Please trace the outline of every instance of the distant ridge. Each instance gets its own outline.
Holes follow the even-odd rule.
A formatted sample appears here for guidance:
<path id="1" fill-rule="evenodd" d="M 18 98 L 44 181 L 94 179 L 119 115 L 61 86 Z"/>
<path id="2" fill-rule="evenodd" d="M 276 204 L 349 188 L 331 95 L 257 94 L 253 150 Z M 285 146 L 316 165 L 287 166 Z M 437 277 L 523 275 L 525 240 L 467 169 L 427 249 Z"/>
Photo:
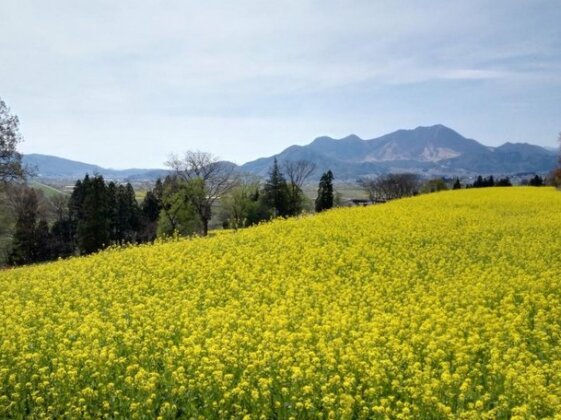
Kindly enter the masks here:
<path id="1" fill-rule="evenodd" d="M 23 156 L 23 164 L 35 170 L 36 178 L 64 180 L 75 180 L 83 178 L 87 174 L 93 175 L 98 174 L 109 180 L 129 181 L 153 180 L 165 175 L 168 171 L 161 169 L 128 169 L 120 170 L 108 169 L 95 165 L 49 155 L 35 154 L 27 154 Z"/>
<path id="2" fill-rule="evenodd" d="M 465 138 L 457 132 L 443 125 L 439 124 L 427 127 L 420 127 L 410 130 L 399 130 L 377 138 L 364 140 L 354 134 L 340 139 L 334 139 L 330 137 L 319 137 L 306 146 L 291 146 L 280 153 L 271 157 L 258 159 L 240 166 L 243 171 L 265 175 L 276 157 L 279 161 L 305 159 L 316 163 L 318 169 L 315 175 L 327 169 L 332 169 L 338 179 L 355 179 L 362 176 L 371 176 L 389 172 L 411 171 L 429 176 L 443 175 L 447 176 L 485 174 L 547 173 L 556 165 L 556 153 L 545 148 L 525 143 L 507 143 L 498 147 L 486 146 L 473 139 Z"/>
<path id="3" fill-rule="evenodd" d="M 340 139 L 335 139 L 325 136 L 317 138 L 307 145 L 303 146 L 294 145 L 273 156 L 261 158 L 244 164 L 237 168 L 241 172 L 252 173 L 261 176 L 266 176 L 276 157 L 280 162 L 288 160 L 310 160 L 318 166 L 313 176 L 316 180 L 326 169 L 331 169 L 338 180 L 354 180 L 363 176 L 373 176 L 389 172 L 413 172 L 428 176 L 464 176 L 480 174 L 511 175 L 519 173 L 531 173 L 544 174 L 554 168 L 557 162 L 557 151 L 526 143 L 506 143 L 498 147 L 486 146 L 475 140 L 464 137 L 456 131 L 440 124 L 428 127 L 419 127 L 409 130 L 402 129 L 377 138 L 364 140 L 353 134 Z M 151 181 L 170 173 L 164 169 L 134 169 L 116 170 L 103 168 L 99 166 L 46 155 L 30 154 L 23 157 L 25 164 L 35 167 L 39 178 L 73 180 L 81 178 L 86 174 L 100 174 L 109 179 L 124 181 Z"/>

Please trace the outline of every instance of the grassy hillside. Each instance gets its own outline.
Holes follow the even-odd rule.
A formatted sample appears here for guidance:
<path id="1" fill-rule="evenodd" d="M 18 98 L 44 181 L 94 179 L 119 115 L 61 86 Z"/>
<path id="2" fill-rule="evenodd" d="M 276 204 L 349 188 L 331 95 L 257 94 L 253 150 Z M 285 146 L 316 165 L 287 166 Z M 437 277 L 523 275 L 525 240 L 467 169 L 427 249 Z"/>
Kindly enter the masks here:
<path id="1" fill-rule="evenodd" d="M 549 188 L 494 188 L 433 194 L 367 208 L 341 209 L 314 217 L 276 222 L 228 235 L 103 252 L 98 255 L 0 273 L 0 417 L 40 416 L 61 417 L 217 417 L 316 418 L 383 417 L 402 418 L 481 417 L 484 413 L 493 417 L 541 418 L 561 413 L 561 193 Z"/>

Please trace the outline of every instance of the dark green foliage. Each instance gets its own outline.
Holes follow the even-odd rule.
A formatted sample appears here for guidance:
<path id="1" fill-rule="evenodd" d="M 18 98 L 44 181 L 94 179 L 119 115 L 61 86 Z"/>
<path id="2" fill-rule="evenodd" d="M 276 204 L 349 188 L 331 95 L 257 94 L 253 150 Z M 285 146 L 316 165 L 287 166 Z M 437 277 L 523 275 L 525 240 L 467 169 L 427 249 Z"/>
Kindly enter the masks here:
<path id="1" fill-rule="evenodd" d="M 539 187 L 544 185 L 545 184 L 543 178 L 538 175 L 535 175 L 531 180 L 530 178 L 529 185 L 532 186 Z"/>
<path id="2" fill-rule="evenodd" d="M 196 204 L 202 205 L 204 192 L 202 180 L 197 178 L 185 180 L 175 176 L 167 176 L 161 186 L 161 191 L 156 192 L 161 198 L 161 207 L 157 227 L 157 233 L 160 235 L 171 235 L 177 233 L 183 235 L 191 235 L 195 233 L 204 233 L 204 225 L 200 215 L 201 207 L 196 207 Z"/>
<path id="3" fill-rule="evenodd" d="M 130 184 L 124 185 L 118 185 L 113 182 L 106 184 L 102 176 L 89 177 L 87 174 L 83 180 L 77 182 L 69 203 L 69 210 L 71 225 L 73 225 L 79 251 L 83 254 L 88 254 L 99 250 L 111 244 L 120 244 L 136 242 L 141 225 L 141 212 L 135 197 L 134 189 Z"/>
<path id="4" fill-rule="evenodd" d="M 98 251 L 109 245 L 111 240 L 112 213 L 114 209 L 112 207 L 112 198 L 102 176 L 97 175 L 92 178 L 86 177 L 82 183 L 83 190 L 79 193 L 82 200 L 79 204 L 79 208 L 76 228 L 77 240 L 80 253 L 87 254 Z"/>
<path id="5" fill-rule="evenodd" d="M 476 180 L 471 186 L 471 188 L 478 188 L 491 187 L 495 186 L 495 182 L 493 176 L 487 177 L 489 178 L 484 178 L 480 175 L 481 176 L 478 176 Z"/>
<path id="6" fill-rule="evenodd" d="M 506 177 L 498 180 L 495 184 L 495 186 L 500 187 L 509 187 L 513 185 L 508 177 Z"/>
<path id="7" fill-rule="evenodd" d="M 17 218 L 12 245 L 12 249 L 9 259 L 9 264 L 16 265 L 29 264 L 35 262 L 37 254 L 36 237 L 36 233 L 38 214 L 38 196 L 35 190 L 28 188 L 22 189 L 20 203 L 16 210 L 17 214 Z"/>
<path id="8" fill-rule="evenodd" d="M 462 186 L 458 177 L 455 181 L 452 188 L 453 190 L 457 190 L 462 188 Z"/>
<path id="9" fill-rule="evenodd" d="M 467 185 L 466 187 L 473 188 L 478 188 L 495 187 L 495 186 L 499 187 L 512 186 L 510 179 L 508 177 L 502 178 L 496 181 L 492 175 L 491 176 L 484 178 L 482 176 L 478 176 L 475 182 L 471 185 Z"/>
<path id="10" fill-rule="evenodd" d="M 334 177 L 332 172 L 329 169 L 327 172 L 323 173 L 320 179 L 318 190 L 318 195 L 315 202 L 315 208 L 316 212 L 320 212 L 332 208 L 334 204 L 334 200 L 333 181 Z"/>
<path id="11" fill-rule="evenodd" d="M 75 246 L 75 242 L 73 225 L 71 221 L 68 217 L 58 219 L 54 222 L 51 228 L 50 241 L 50 247 L 51 257 L 54 259 L 68 257 L 74 255 Z"/>
<path id="12" fill-rule="evenodd" d="M 35 230 L 35 249 L 34 262 L 43 262 L 47 261 L 51 259 L 51 237 L 48 224 L 45 219 L 41 219 L 38 224 Z"/>
<path id="13" fill-rule="evenodd" d="M 151 242 L 156 239 L 157 233 L 158 219 L 161 209 L 162 204 L 155 192 L 155 188 L 151 191 L 148 191 L 141 205 L 139 223 L 140 224 L 137 238 L 139 242 Z M 161 185 L 161 181 L 158 179 L 157 183 Z"/>
<path id="14" fill-rule="evenodd" d="M 140 227 L 140 220 L 141 212 L 136 199 L 133 187 L 129 182 L 125 186 L 121 185 L 118 186 L 116 191 L 115 224 L 116 228 L 115 233 L 114 242 L 119 244 L 128 243 L 132 243 L 136 241 L 137 233 Z"/>
<path id="15" fill-rule="evenodd" d="M 161 202 L 153 191 L 148 191 L 142 203 L 142 213 L 148 221 L 153 222 L 157 221 L 161 207 Z M 159 179 L 158 182 L 162 182 Z"/>
<path id="16" fill-rule="evenodd" d="M 288 186 L 285 178 L 281 171 L 276 158 L 269 173 L 269 177 L 264 186 L 262 197 L 263 202 L 267 205 L 271 212 L 273 217 L 285 217 L 290 215 L 290 208 Z"/>

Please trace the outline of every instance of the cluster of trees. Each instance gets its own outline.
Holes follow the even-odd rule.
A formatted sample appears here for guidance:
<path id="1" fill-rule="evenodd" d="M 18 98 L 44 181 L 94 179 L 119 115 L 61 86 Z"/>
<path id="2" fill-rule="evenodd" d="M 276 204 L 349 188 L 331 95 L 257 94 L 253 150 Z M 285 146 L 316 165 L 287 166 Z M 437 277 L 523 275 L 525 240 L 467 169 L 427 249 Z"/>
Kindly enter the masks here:
<path id="1" fill-rule="evenodd" d="M 7 262 L 12 265 L 36 263 L 74 255 L 87 255 L 109 246 L 153 241 L 158 235 L 189 234 L 207 235 L 215 210 L 219 209 L 223 226 L 238 229 L 275 217 L 294 216 L 311 207 L 301 188 L 316 167 L 306 161 L 286 162 L 281 166 L 276 160 L 263 186 L 255 177 L 233 175 L 231 167 L 204 152 L 187 152 L 183 158 L 172 157 L 168 163 L 173 170 L 172 174 L 157 182 L 139 205 L 132 184 L 121 185 L 105 181 L 102 176 L 87 176 L 76 183 L 71 196 L 57 195 L 47 199 L 41 191 L 28 186 L 23 182 L 6 184 L 5 192 L 15 223 Z M 321 177 L 315 207 L 318 212 L 334 207 L 333 174 L 329 171 Z"/>
<path id="2" fill-rule="evenodd" d="M 508 177 L 497 179 L 496 181 L 492 175 L 487 177 L 478 176 L 473 184 L 466 185 L 466 188 L 475 188 L 496 187 L 502 187 L 513 186 L 510 180 Z"/>
<path id="3" fill-rule="evenodd" d="M 541 176 L 537 175 L 536 175 L 528 181 L 528 185 L 531 186 L 540 187 L 545 185 L 545 181 Z"/>
<path id="4" fill-rule="evenodd" d="M 372 202 L 384 202 L 395 199 L 405 197 L 416 195 L 419 193 L 421 186 L 421 179 L 419 175 L 411 173 L 390 173 L 374 178 L 363 178 L 358 181 L 359 185 L 365 190 Z"/>
<path id="5" fill-rule="evenodd" d="M 250 226 L 271 218 L 296 216 L 311 207 L 303 191 L 304 184 L 316 168 L 314 164 L 304 160 L 296 161 L 285 161 L 282 165 L 275 159 L 265 183 L 261 184 L 258 178 L 248 175 L 235 174 L 229 164 L 219 161 L 210 154 L 199 152 L 187 152 L 183 158 L 172 157 L 168 163 L 174 173 L 157 182 L 153 190 L 148 193 L 143 206 L 158 209 L 157 229 L 158 235 L 168 235 L 175 232 L 186 235 L 196 233 L 206 236 L 215 210 L 219 211 L 219 218 L 223 227 L 237 229 Z M 321 211 L 333 207 L 333 174 L 329 171 L 323 175 L 319 185 L 315 209 Z M 149 198 L 153 205 L 148 206 L 146 202 Z"/>
<path id="6" fill-rule="evenodd" d="M 71 196 L 56 195 L 48 199 L 39 191 L 24 184 L 11 185 L 6 190 L 10 210 L 16 220 L 14 228 L 11 249 L 8 256 L 8 264 L 19 265 L 45 261 L 73 255 L 84 255 L 92 253 L 111 245 L 145 242 L 154 239 L 149 212 L 145 208 L 138 205 L 133 187 L 129 184 L 119 185 L 113 182 L 106 183 L 102 176 L 87 177 L 77 182 Z"/>

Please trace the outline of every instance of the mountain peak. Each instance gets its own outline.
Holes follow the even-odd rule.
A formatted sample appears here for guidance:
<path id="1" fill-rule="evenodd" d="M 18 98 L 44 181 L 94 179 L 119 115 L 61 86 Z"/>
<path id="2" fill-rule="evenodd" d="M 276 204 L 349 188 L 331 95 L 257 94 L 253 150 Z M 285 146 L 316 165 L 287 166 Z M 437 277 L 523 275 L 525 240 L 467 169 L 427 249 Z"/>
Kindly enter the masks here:
<path id="1" fill-rule="evenodd" d="M 360 137 L 354 134 L 351 134 L 347 136 L 338 140 L 342 141 L 364 141 Z"/>

